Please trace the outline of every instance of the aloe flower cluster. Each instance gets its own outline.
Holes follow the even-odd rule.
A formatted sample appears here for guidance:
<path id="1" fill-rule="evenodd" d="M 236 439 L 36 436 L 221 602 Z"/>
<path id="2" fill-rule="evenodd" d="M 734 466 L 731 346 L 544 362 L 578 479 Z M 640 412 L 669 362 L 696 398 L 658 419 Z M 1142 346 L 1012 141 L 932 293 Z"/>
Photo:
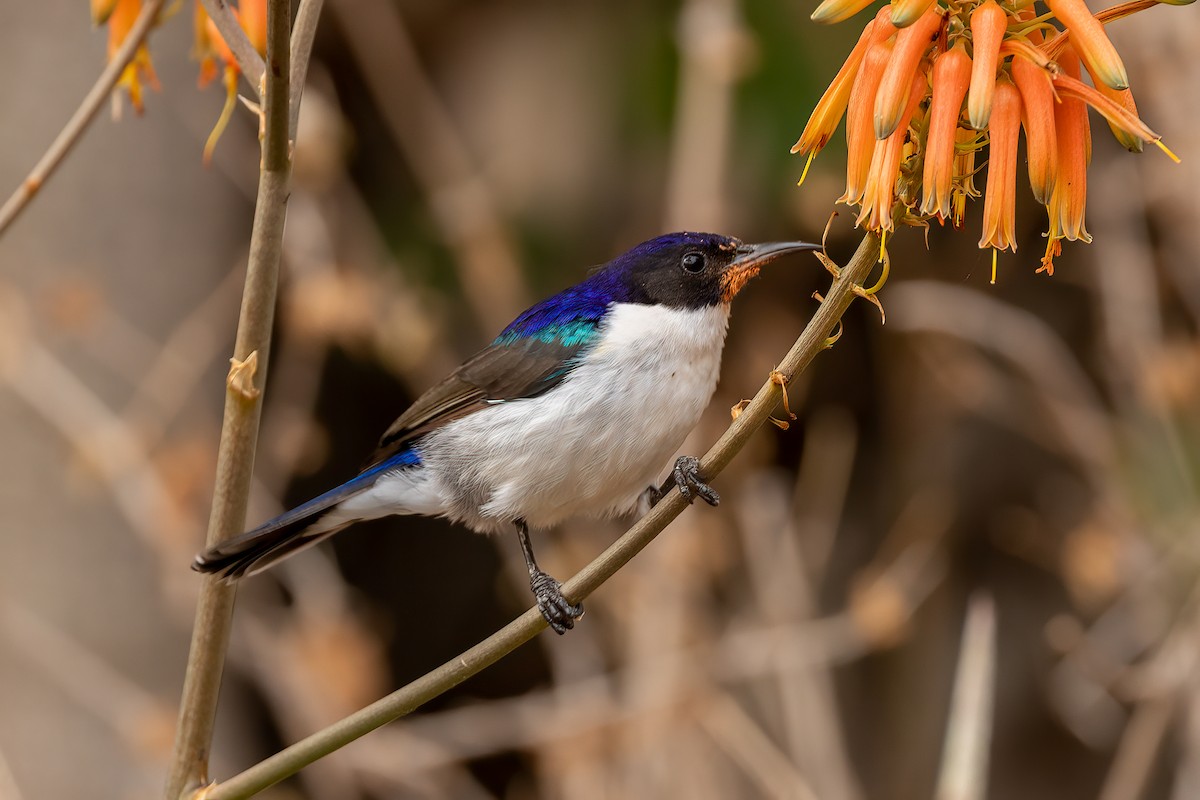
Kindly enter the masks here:
<path id="1" fill-rule="evenodd" d="M 230 120 L 236 104 L 236 89 L 240 73 L 235 58 L 200 2 L 196 0 L 193 11 L 194 57 L 200 62 L 199 85 L 203 89 L 220 74 L 226 93 L 226 100 L 221 114 L 204 148 L 203 159 L 208 164 L 218 139 Z M 125 39 L 142 9 L 142 0 L 89 0 L 93 24 L 108 26 L 108 57 L 110 60 Z M 137 114 L 143 111 L 144 84 L 158 91 L 159 86 L 147 45 L 143 44 L 118 80 L 117 89 L 126 91 Z M 242 0 L 231 10 L 260 56 L 266 53 L 266 0 Z M 164 17 L 177 10 L 178 3 L 163 12 Z"/>
<path id="2" fill-rule="evenodd" d="M 1137 152 L 1149 141 L 1174 158 L 1157 134 L 1140 121 L 1122 61 L 1102 25 L 1157 4 L 1158 0 L 1133 0 L 1093 15 L 1082 0 L 1044 0 L 1048 13 L 1040 13 L 1032 1 L 1009 4 L 988 0 L 897 0 L 883 7 L 864 28 L 857 43 L 814 110 L 793 152 L 808 155 L 805 171 L 845 117 L 847 148 L 846 191 L 838 201 L 860 208 L 856 224 L 886 236 L 898 222 L 922 226 L 932 219 L 962 228 L 967 200 L 981 196 L 974 179 L 987 160 L 981 247 L 993 250 L 993 282 L 996 252 L 1016 249 L 1015 220 L 1018 141 L 1023 130 L 1033 198 L 1048 209 L 1047 245 L 1039 270 L 1051 274 L 1062 240 L 1091 242 L 1084 225 L 1087 168 L 1092 155 L 1088 106 L 1100 113 L 1124 147 Z M 840 23 L 868 7 L 872 0 L 824 0 L 812 16 L 817 22 Z"/>

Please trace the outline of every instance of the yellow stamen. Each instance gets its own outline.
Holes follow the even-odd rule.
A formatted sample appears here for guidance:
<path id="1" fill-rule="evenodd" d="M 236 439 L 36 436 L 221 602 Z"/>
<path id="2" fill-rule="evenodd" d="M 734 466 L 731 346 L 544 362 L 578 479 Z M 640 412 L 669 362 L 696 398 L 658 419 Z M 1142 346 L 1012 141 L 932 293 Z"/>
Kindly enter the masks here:
<path id="1" fill-rule="evenodd" d="M 226 89 L 226 100 L 220 115 L 206 142 L 203 152 L 202 161 L 207 166 L 210 162 L 216 145 L 228 124 L 236 107 L 238 71 L 234 68 L 227 66 L 224 73 L 224 82 Z"/>
<path id="2" fill-rule="evenodd" d="M 801 175 L 797 183 L 797 187 L 802 186 L 807 176 L 810 167 L 818 151 L 814 150 L 809 153 Z"/>
<path id="3" fill-rule="evenodd" d="M 1162 150 L 1170 159 L 1176 163 L 1181 163 L 1181 159 L 1175 154 L 1162 142 L 1161 138 L 1154 140 L 1152 140 L 1154 144 Z"/>

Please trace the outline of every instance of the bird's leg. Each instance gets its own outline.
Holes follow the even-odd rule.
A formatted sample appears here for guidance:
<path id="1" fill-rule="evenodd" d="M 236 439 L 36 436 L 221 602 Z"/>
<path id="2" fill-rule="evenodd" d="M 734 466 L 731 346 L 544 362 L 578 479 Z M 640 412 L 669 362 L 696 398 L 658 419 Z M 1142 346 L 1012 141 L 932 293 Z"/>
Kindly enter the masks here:
<path id="1" fill-rule="evenodd" d="M 582 603 L 571 605 L 561 594 L 561 583 L 538 567 L 533 551 L 526 522 L 522 519 L 516 519 L 514 523 L 530 577 L 530 585 L 539 609 L 551 628 L 560 635 L 573 628 L 575 620 L 583 616 L 584 610 Z"/>
<path id="2" fill-rule="evenodd" d="M 657 496 L 652 496 L 652 507 L 673 488 L 677 487 L 682 496 L 691 504 L 697 495 L 711 506 L 719 506 L 720 498 L 718 492 L 705 482 L 700 475 L 700 464 L 699 459 L 693 456 L 681 456 L 676 460 L 672 474 L 656 491 Z"/>

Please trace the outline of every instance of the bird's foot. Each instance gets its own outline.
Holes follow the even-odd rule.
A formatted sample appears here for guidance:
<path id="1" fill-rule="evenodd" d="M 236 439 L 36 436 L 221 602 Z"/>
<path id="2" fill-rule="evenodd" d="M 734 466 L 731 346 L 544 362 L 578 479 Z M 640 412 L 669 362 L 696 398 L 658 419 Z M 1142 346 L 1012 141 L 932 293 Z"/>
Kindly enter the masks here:
<path id="1" fill-rule="evenodd" d="M 673 472 L 674 480 L 681 494 L 691 504 L 697 495 L 711 506 L 719 506 L 720 498 L 718 492 L 705 482 L 700 475 L 700 464 L 699 459 L 693 456 L 681 456 L 676 461 Z"/>
<path id="2" fill-rule="evenodd" d="M 673 480 L 665 484 L 666 488 L 662 488 L 652 485 L 647 487 L 638 502 L 646 504 L 642 507 L 654 508 L 668 493 Z"/>
<path id="3" fill-rule="evenodd" d="M 562 594 L 560 582 L 539 569 L 530 573 L 530 585 L 540 611 L 552 629 L 561 636 L 573 628 L 575 621 L 583 616 L 584 610 L 582 603 L 570 604 Z"/>

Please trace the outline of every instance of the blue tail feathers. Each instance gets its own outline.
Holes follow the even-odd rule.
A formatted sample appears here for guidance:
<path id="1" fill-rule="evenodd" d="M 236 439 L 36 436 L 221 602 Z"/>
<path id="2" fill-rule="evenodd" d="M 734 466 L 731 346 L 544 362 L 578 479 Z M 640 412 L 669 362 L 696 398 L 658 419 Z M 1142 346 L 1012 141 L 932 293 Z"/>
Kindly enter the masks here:
<path id="1" fill-rule="evenodd" d="M 252 530 L 214 546 L 197 556 L 192 566 L 196 571 L 219 574 L 223 579 L 234 580 L 262 570 L 282 559 L 326 538 L 356 520 L 346 519 L 327 526 L 319 525 L 320 520 L 346 500 L 370 488 L 384 474 L 421 465 L 421 458 L 415 448 L 409 448 L 364 471 L 349 481 L 274 518 Z"/>

